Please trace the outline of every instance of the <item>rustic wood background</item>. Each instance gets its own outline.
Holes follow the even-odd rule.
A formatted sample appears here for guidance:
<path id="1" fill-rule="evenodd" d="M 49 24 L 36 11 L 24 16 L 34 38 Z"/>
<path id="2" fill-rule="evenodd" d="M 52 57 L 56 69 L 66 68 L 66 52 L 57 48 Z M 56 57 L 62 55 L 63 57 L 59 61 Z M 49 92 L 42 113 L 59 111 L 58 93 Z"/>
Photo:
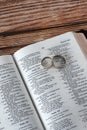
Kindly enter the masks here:
<path id="1" fill-rule="evenodd" d="M 68 31 L 82 31 L 82 30 L 86 32 L 87 26 L 87 0 L 0 0 L 0 55 L 5 54 L 11 54 L 13 53 L 20 48 L 26 45 L 34 43 L 51 37 Z"/>

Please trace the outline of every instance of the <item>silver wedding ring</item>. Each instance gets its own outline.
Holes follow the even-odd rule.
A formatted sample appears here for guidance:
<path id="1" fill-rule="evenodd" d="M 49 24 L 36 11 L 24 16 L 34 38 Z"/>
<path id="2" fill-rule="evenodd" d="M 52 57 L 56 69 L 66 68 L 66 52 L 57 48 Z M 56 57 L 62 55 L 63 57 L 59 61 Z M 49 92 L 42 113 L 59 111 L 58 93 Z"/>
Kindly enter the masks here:
<path id="1" fill-rule="evenodd" d="M 42 59 L 41 63 L 43 67 L 47 69 L 51 67 L 52 65 L 52 59 L 50 57 L 46 57 Z"/>
<path id="2" fill-rule="evenodd" d="M 64 57 L 60 55 L 57 55 L 53 57 L 53 66 L 56 68 L 63 68 L 65 66 L 66 62 L 65 58 Z"/>
<path id="3" fill-rule="evenodd" d="M 52 67 L 53 66 L 56 68 L 63 68 L 65 66 L 66 62 L 65 58 L 63 56 L 59 55 L 56 55 L 52 58 L 48 57 L 44 57 L 41 61 L 42 66 L 47 69 Z"/>

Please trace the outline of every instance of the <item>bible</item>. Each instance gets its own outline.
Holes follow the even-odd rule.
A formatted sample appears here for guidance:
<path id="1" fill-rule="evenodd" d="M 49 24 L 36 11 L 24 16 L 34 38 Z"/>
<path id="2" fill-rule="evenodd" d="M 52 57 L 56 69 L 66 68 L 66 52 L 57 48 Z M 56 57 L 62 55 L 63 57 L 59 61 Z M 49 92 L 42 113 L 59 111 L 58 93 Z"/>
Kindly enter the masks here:
<path id="1" fill-rule="evenodd" d="M 58 36 L 27 46 L 19 50 L 12 55 L 6 55 L 0 56 L 0 130 L 87 130 L 87 41 L 85 37 L 82 33 L 67 32 Z M 53 63 L 52 61 L 54 56 L 61 56 L 58 58 L 64 58 L 65 62 L 62 68 L 60 63 L 58 68 L 57 63 Z M 48 61 L 42 62 L 44 58 L 48 58 Z"/>

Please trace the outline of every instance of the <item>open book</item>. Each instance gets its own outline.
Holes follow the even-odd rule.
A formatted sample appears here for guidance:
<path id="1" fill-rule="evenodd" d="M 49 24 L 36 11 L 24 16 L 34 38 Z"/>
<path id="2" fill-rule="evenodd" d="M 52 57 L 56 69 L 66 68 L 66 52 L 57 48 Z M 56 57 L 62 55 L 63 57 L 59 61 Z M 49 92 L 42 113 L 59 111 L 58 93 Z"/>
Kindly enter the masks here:
<path id="1" fill-rule="evenodd" d="M 69 32 L 55 37 L 25 47 L 19 50 L 13 55 L 8 55 L 0 56 L 0 130 L 87 130 L 87 61 L 86 59 L 87 43 L 86 39 L 83 34 L 77 33 Z M 65 58 L 66 62 L 64 67 L 58 69 L 54 67 L 47 69 L 42 66 L 41 61 L 44 57 L 52 57 L 56 55 L 61 55 Z"/>

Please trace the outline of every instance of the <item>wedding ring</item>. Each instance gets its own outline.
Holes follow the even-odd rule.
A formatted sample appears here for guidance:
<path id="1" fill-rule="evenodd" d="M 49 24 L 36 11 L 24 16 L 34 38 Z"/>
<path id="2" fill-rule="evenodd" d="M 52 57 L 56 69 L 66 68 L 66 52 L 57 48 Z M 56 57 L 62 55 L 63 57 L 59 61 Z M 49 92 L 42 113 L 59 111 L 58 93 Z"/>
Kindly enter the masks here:
<path id="1" fill-rule="evenodd" d="M 44 57 L 41 61 L 42 66 L 47 69 L 51 67 L 52 65 L 52 59 L 49 57 Z"/>
<path id="2" fill-rule="evenodd" d="M 53 66 L 56 68 L 63 68 L 65 66 L 66 62 L 65 58 L 64 57 L 60 55 L 57 55 L 53 57 Z"/>

